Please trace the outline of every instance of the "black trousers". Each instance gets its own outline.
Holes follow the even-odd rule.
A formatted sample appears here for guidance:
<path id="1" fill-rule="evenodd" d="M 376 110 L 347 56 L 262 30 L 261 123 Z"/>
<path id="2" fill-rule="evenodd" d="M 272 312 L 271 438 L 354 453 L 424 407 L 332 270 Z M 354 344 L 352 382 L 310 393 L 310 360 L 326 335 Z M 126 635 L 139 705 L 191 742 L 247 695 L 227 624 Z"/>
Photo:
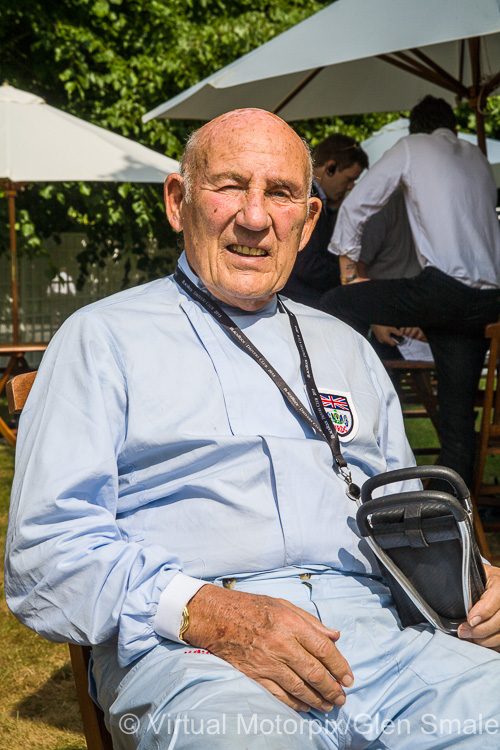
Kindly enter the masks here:
<path id="1" fill-rule="evenodd" d="M 474 406 L 480 375 L 488 345 L 484 335 L 485 325 L 498 320 L 500 312 L 500 290 L 481 290 L 473 289 L 434 268 L 426 268 L 416 277 L 408 279 L 375 280 L 336 288 L 322 296 L 321 305 L 323 309 L 348 323 L 363 334 L 368 324 L 400 326 L 419 326 L 427 336 L 435 361 L 438 386 L 438 401 L 442 449 L 440 463 L 457 471 L 469 485 L 472 481 L 475 449 Z"/>

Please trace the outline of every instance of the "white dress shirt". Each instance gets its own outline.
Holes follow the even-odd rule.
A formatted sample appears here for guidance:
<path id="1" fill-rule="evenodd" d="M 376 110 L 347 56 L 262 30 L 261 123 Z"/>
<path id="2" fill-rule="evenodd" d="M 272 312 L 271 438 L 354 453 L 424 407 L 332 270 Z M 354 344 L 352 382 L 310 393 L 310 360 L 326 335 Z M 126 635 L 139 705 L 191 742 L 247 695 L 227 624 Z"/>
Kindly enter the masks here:
<path id="1" fill-rule="evenodd" d="M 341 206 L 329 250 L 357 261 L 360 257 L 362 232 L 367 219 L 386 204 L 391 194 L 401 185 L 404 193 L 408 216 L 421 266 L 432 266 L 461 282 L 475 288 L 488 289 L 500 287 L 500 236 L 499 223 L 495 209 L 497 192 L 491 167 L 479 148 L 459 138 L 449 129 L 439 128 L 431 134 L 414 134 L 401 139 L 373 166 L 351 192 Z"/>

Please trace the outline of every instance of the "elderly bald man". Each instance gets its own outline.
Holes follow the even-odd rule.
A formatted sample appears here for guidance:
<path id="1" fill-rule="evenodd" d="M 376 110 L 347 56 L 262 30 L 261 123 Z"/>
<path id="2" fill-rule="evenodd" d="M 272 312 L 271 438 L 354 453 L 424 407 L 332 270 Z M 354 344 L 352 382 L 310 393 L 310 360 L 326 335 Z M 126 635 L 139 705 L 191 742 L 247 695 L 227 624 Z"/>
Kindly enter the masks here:
<path id="1" fill-rule="evenodd" d="M 496 569 L 489 568 L 489 588 L 461 629 L 466 642 L 438 633 L 429 626 L 402 629 L 389 592 L 355 523 L 351 481 L 361 485 L 368 476 L 412 463 L 397 399 L 377 357 L 359 335 L 331 316 L 276 297 L 313 228 L 321 203 L 309 195 L 311 169 L 308 151 L 298 136 L 279 117 L 253 109 L 230 112 L 204 126 L 188 141 L 180 173 L 168 176 L 165 186 L 166 213 L 172 226 L 184 234 L 185 249 L 175 275 L 126 291 L 78 311 L 63 326 L 49 346 L 21 420 L 7 555 L 8 604 L 20 620 L 49 639 L 93 644 L 93 683 L 117 748 L 371 748 L 498 747 L 499 656 L 490 647 L 499 646 L 499 581 Z"/>

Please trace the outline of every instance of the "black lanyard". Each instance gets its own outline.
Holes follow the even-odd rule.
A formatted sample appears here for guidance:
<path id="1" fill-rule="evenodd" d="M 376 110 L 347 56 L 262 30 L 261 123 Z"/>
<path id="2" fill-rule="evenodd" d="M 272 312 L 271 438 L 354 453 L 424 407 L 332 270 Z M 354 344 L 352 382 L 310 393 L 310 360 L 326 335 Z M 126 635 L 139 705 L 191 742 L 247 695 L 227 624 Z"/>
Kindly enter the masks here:
<path id="1" fill-rule="evenodd" d="M 339 439 L 334 425 L 325 410 L 314 380 L 311 363 L 296 316 L 286 308 L 278 296 L 279 307 L 288 315 L 295 343 L 299 353 L 301 370 L 311 404 L 317 419 L 313 417 L 293 391 L 278 373 L 235 323 L 220 307 L 216 302 L 190 282 L 188 278 L 178 266 L 173 276 L 178 285 L 186 291 L 191 298 L 201 304 L 241 348 L 245 352 L 255 360 L 269 376 L 295 411 L 300 416 L 328 443 L 340 475 L 347 485 L 347 495 L 355 501 L 360 495 L 360 489 L 352 480 L 347 463 L 341 452 Z"/>

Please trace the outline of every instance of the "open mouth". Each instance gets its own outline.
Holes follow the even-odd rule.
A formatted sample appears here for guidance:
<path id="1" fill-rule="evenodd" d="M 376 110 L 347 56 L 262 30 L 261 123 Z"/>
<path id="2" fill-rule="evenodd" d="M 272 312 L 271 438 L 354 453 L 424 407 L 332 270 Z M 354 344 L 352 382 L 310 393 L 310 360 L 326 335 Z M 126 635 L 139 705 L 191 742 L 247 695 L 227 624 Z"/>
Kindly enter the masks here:
<path id="1" fill-rule="evenodd" d="M 234 244 L 226 246 L 229 251 L 240 256 L 249 257 L 261 257 L 269 255 L 267 251 L 261 248 L 251 247 L 244 245 Z"/>

